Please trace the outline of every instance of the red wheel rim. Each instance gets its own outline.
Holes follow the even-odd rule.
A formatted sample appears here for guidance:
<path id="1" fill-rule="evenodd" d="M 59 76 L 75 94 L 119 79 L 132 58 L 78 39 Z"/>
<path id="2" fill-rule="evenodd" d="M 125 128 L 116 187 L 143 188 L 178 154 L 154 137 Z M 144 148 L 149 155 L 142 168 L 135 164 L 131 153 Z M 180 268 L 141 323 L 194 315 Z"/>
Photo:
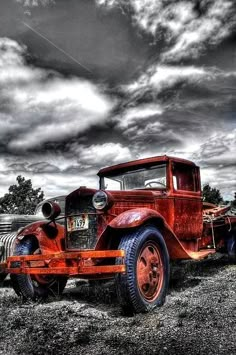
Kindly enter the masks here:
<path id="1" fill-rule="evenodd" d="M 49 275 L 37 274 L 30 275 L 32 280 L 37 282 L 38 284 L 47 285 L 51 283 L 52 283 L 53 279 L 54 279 L 53 277 Z M 33 255 L 37 255 L 41 254 L 41 250 L 39 248 L 34 251 Z"/>
<path id="2" fill-rule="evenodd" d="M 157 244 L 153 242 L 147 242 L 142 248 L 139 254 L 137 262 L 137 280 L 139 291 L 144 299 L 150 302 L 154 301 L 158 296 L 162 287 L 164 278 L 163 262 L 162 261 L 161 254 L 159 248 Z"/>

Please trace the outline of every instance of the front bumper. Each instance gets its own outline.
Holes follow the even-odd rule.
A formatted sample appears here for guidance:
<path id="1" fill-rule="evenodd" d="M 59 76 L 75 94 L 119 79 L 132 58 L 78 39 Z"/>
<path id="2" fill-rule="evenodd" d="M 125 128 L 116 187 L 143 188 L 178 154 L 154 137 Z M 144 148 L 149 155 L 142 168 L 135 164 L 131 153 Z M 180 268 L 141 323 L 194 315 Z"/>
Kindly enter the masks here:
<path id="1" fill-rule="evenodd" d="M 88 250 L 86 251 L 63 252 L 50 254 L 43 254 L 20 256 L 12 256 L 8 257 L 5 263 L 0 264 L 0 272 L 15 274 L 26 274 L 35 275 L 39 274 L 48 275 L 52 274 L 55 275 L 78 276 L 80 277 L 87 276 L 105 277 L 119 273 L 125 273 L 124 257 L 125 253 L 124 250 L 109 250 L 103 251 L 97 250 Z M 117 266 L 113 258 L 121 258 L 121 263 Z"/>

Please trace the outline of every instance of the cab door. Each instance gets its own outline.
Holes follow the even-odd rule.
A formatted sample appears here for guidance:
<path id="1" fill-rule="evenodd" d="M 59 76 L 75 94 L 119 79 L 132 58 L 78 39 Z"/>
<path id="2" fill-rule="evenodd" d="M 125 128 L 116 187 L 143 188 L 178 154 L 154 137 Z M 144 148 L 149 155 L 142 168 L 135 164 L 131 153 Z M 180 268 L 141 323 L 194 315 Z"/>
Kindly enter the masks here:
<path id="1" fill-rule="evenodd" d="M 201 237 L 203 228 L 202 211 L 202 204 L 200 182 L 199 168 L 197 166 L 181 163 L 174 162 L 172 165 L 173 193 L 174 203 L 174 230 L 179 239 L 184 240 L 192 240 L 197 239 Z"/>

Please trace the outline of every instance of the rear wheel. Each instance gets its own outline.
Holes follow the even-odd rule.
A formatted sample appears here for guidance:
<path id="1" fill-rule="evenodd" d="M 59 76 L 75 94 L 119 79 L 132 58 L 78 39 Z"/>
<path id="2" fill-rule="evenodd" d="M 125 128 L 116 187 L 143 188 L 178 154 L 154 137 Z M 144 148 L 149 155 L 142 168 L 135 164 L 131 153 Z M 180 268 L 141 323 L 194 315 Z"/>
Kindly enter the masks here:
<path id="1" fill-rule="evenodd" d="M 50 275 L 45 275 L 37 274 L 39 275 L 16 274 L 11 274 L 11 279 L 13 288 L 18 295 L 25 297 L 23 298 L 35 299 L 39 297 L 46 297 L 50 294 L 55 296 L 62 293 L 66 285 L 67 281 L 67 277 L 58 276 Z M 15 245 L 14 255 L 26 255 L 39 254 L 40 250 L 35 240 L 31 238 L 26 238 L 19 243 Z M 17 267 L 17 265 L 14 266 Z"/>
<path id="2" fill-rule="evenodd" d="M 236 236 L 235 234 L 231 234 L 227 241 L 227 250 L 230 261 L 233 261 L 231 262 L 236 263 Z"/>
<path id="3" fill-rule="evenodd" d="M 137 230 L 122 237 L 119 248 L 125 250 L 125 256 L 126 274 L 118 274 L 116 277 L 116 285 L 118 298 L 122 307 L 126 313 L 132 313 L 147 312 L 152 310 L 156 307 L 161 306 L 165 301 L 169 280 L 169 256 L 165 242 L 159 231 L 153 226 L 142 226 Z M 117 264 L 121 263 L 121 259 L 117 258 Z"/>
<path id="4" fill-rule="evenodd" d="M 7 275 L 8 274 L 0 274 L 0 283 L 2 283 L 5 279 Z"/>

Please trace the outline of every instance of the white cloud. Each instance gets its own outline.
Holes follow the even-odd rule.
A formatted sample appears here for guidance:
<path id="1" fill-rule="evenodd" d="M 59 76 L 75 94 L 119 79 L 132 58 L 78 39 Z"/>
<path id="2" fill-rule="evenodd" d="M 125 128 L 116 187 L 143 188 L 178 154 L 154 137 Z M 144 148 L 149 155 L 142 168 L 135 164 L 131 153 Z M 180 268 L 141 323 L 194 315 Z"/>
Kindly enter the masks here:
<path id="1" fill-rule="evenodd" d="M 45 194 L 45 198 L 48 198 L 61 195 L 66 195 L 73 191 L 81 186 L 86 186 L 92 188 L 99 188 L 98 179 L 95 173 L 93 176 L 89 176 L 85 173 L 77 175 L 73 173 L 69 174 L 59 173 L 55 173 L 51 172 L 49 173 L 36 174 L 34 173 L 27 173 L 21 174 L 27 179 L 31 179 L 33 188 L 40 188 Z M 1 184 L 0 189 L 0 197 L 7 193 L 10 185 L 16 184 L 16 176 L 17 176 L 14 172 L 10 173 L 9 172 L 5 173 L 0 172 L 0 178 L 3 183 Z"/>
<path id="2" fill-rule="evenodd" d="M 220 130 L 210 137 L 196 137 L 194 141 L 188 140 L 183 141 L 183 146 L 178 148 L 174 147 L 162 150 L 155 150 L 155 144 L 140 151 L 140 158 L 144 158 L 157 155 L 163 155 L 165 154 L 181 158 L 188 159 L 196 163 L 200 168 L 202 185 L 208 183 L 213 187 L 219 189 L 222 195 L 225 200 L 232 200 L 234 197 L 234 193 L 236 190 L 236 178 L 235 174 L 236 158 L 235 154 L 236 148 L 236 130 L 224 133 Z M 165 135 L 170 135 L 167 131 Z"/>
<path id="3" fill-rule="evenodd" d="M 199 163 L 201 167 L 201 171 L 202 181 L 203 184 L 208 183 L 213 187 L 219 189 L 221 193 L 224 197 L 224 199 L 229 200 L 233 199 L 236 186 L 236 178 L 234 172 L 236 164 L 236 158 L 235 154 L 236 148 L 236 129 L 230 132 L 217 132 L 199 145 L 199 149 L 192 154 L 192 159 Z"/>
<path id="4" fill-rule="evenodd" d="M 133 93 L 138 92 L 139 94 L 146 90 L 152 89 L 156 93 L 161 93 L 164 89 L 173 88 L 176 84 L 183 83 L 193 83 L 197 84 L 202 80 L 206 81 L 212 79 L 216 74 L 214 69 L 207 69 L 203 67 L 189 66 L 155 65 L 151 67 L 134 82 L 122 88 L 129 93 Z"/>
<path id="5" fill-rule="evenodd" d="M 36 7 L 42 5 L 42 6 L 46 6 L 50 4 L 55 4 L 55 0 L 16 0 L 16 2 L 20 3 L 25 7 Z"/>
<path id="6" fill-rule="evenodd" d="M 205 142 L 200 145 L 199 150 L 195 155 L 195 158 L 206 163 L 208 165 L 212 164 L 213 165 L 223 166 L 229 164 L 236 163 L 236 158 L 235 154 L 236 148 L 236 128 L 230 132 L 218 132 L 210 137 Z"/>
<path id="7" fill-rule="evenodd" d="M 0 196 L 7 192 L 9 186 L 16 183 L 16 176 L 20 174 L 28 179 L 31 178 L 34 188 L 41 187 L 47 197 L 50 197 L 63 194 L 67 194 L 80 186 L 85 186 L 98 188 L 98 179 L 96 175 L 97 171 L 103 167 L 135 159 L 165 154 L 190 159 L 200 166 L 202 179 L 203 184 L 208 182 L 213 187 L 219 188 L 225 199 L 233 199 L 236 183 L 234 172 L 235 168 L 236 130 L 229 133 L 224 133 L 219 131 L 209 138 L 205 137 L 197 137 L 192 141 L 187 139 L 183 141 L 183 146 L 178 148 L 173 146 L 165 147 L 164 144 L 158 147 L 154 144 L 148 144 L 148 135 L 156 135 L 158 139 L 165 136 L 167 140 L 175 138 L 181 139 L 181 134 L 177 132 L 172 132 L 162 128 L 158 122 L 148 123 L 145 129 L 140 131 L 140 137 L 146 137 L 146 145 L 138 144 L 136 138 L 132 147 L 132 151 L 126 146 L 119 143 L 111 143 L 84 145 L 75 143 L 70 146 L 70 151 L 66 154 L 58 154 L 54 152 L 47 154 L 33 155 L 28 158 L 7 156 L 0 158 L 0 177 L 1 181 L 0 192 Z M 134 134 L 139 138 L 139 131 L 135 126 Z"/>
<path id="8" fill-rule="evenodd" d="M 0 84 L 1 96 L 0 100 L 7 108 L 8 114 L 2 114 L 0 138 L 4 138 L 5 134 L 10 134 L 14 129 L 14 137 L 12 134 L 8 145 L 9 149 L 18 150 L 25 150 L 39 146 L 46 142 L 55 141 L 73 137 L 87 129 L 92 125 L 103 123 L 108 118 L 114 103 L 103 93 L 103 88 L 88 81 L 77 78 L 64 78 L 54 72 L 35 68 L 25 64 L 23 56 L 26 49 L 13 41 L 5 38 L 0 40 Z M 50 78 L 47 76 L 51 74 Z"/>
<path id="9" fill-rule="evenodd" d="M 15 157 L 8 155 L 0 158 L 0 177 L 1 181 L 0 192 L 0 197 L 4 195 L 8 190 L 9 186 L 16 183 L 16 175 L 22 175 L 27 179 L 31 179 L 34 188 L 41 187 L 44 192 L 46 197 L 50 197 L 67 194 L 81 186 L 85 186 L 93 188 L 98 188 L 98 180 L 97 173 L 99 169 L 109 165 L 117 164 L 125 161 L 129 161 L 135 158 L 132 154 L 128 147 L 126 147 L 119 143 L 112 143 L 81 145 L 75 143 L 70 146 L 70 151 L 63 155 L 55 152 L 44 154 L 34 154 L 26 157 L 16 156 Z"/>
<path id="10" fill-rule="evenodd" d="M 221 194 L 224 199 L 230 201 L 234 199 L 234 194 L 236 191 L 235 187 L 236 185 L 236 181 L 232 174 L 232 167 L 227 167 L 227 166 L 222 168 L 210 167 L 204 167 L 204 165 L 201 169 L 201 179 L 202 185 L 209 183 L 211 187 L 218 189 L 219 189 Z"/>
<path id="11" fill-rule="evenodd" d="M 157 90 L 160 91 L 168 87 L 171 87 L 178 83 L 183 81 L 186 82 L 192 82 L 196 83 L 204 77 L 205 79 L 209 78 L 209 74 L 204 68 L 191 66 L 187 66 L 183 67 L 179 66 L 157 66 L 153 72 L 150 78 L 150 85 Z"/>
<path id="12" fill-rule="evenodd" d="M 98 166 L 102 167 L 107 165 L 120 163 L 126 161 L 132 160 L 132 154 L 128 147 L 126 147 L 119 143 L 114 143 L 110 143 L 96 144 L 88 146 L 77 145 L 71 146 L 71 151 L 78 155 L 78 162 L 85 165 L 90 166 Z"/>
<path id="13" fill-rule="evenodd" d="M 122 128 L 123 129 L 134 125 L 141 124 L 148 120 L 152 117 L 156 117 L 162 114 L 163 113 L 163 109 L 160 105 L 156 104 L 145 104 L 135 107 L 127 108 L 120 116 L 115 118 L 118 122 L 118 127 Z"/>
<path id="14" fill-rule="evenodd" d="M 56 174 L 50 173 L 51 174 L 32 175 L 32 180 L 33 186 L 37 187 L 37 186 L 41 187 L 44 192 L 46 197 L 48 198 L 61 195 L 67 195 L 81 186 L 86 186 L 92 188 L 99 189 L 98 177 L 96 175 L 90 176 L 84 173 L 76 175 L 73 173 L 69 174 L 60 173 Z"/>

